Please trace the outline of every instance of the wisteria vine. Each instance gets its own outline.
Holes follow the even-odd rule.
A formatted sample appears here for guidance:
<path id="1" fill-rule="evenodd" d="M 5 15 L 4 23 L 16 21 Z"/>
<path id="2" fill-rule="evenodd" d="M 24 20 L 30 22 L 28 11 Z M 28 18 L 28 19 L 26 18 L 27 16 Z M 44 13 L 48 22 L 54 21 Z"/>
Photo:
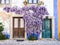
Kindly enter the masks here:
<path id="1" fill-rule="evenodd" d="M 24 15 L 23 18 L 26 22 L 26 28 L 27 26 L 26 30 L 27 34 L 27 38 L 29 38 L 29 36 L 34 34 L 34 36 L 38 39 L 39 36 L 41 31 L 42 31 L 42 18 L 44 15 L 48 15 L 49 14 L 47 10 L 44 6 L 37 6 L 31 5 L 33 6 L 26 6 L 21 8 L 16 6 L 12 7 L 5 7 L 3 10 L 9 13 L 10 12 L 14 12 L 16 14 Z"/>

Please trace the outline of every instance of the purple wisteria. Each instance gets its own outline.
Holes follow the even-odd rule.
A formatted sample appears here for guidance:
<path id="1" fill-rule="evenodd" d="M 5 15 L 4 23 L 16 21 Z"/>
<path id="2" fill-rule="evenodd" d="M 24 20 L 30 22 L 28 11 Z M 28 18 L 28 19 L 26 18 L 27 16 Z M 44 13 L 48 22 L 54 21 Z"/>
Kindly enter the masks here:
<path id="1" fill-rule="evenodd" d="M 6 7 L 2 10 L 4 10 L 9 13 L 10 12 L 14 12 L 16 14 L 24 15 L 23 18 L 26 22 L 26 28 L 27 26 L 26 30 L 28 39 L 30 35 L 34 34 L 35 37 L 38 38 L 42 29 L 42 18 L 44 15 L 48 15 L 48 13 L 47 9 L 43 6 L 37 6 L 31 5 L 33 6 L 27 6 L 20 8 L 16 6 L 14 7 Z"/>

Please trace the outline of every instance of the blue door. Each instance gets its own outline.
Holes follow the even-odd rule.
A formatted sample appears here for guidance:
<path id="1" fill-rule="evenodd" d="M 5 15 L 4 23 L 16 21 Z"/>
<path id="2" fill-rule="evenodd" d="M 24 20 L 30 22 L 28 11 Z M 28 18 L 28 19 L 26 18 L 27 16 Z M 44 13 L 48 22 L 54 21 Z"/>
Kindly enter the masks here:
<path id="1" fill-rule="evenodd" d="M 52 19 L 49 19 L 47 16 L 44 20 L 43 18 L 43 22 L 42 31 L 42 38 L 52 38 Z"/>

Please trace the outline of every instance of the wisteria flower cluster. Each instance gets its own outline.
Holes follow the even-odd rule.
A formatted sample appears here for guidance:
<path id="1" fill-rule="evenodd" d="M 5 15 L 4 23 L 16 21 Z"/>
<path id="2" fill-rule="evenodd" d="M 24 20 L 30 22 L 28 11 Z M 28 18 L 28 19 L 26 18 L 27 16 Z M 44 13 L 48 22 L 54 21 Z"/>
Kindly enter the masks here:
<path id="1" fill-rule="evenodd" d="M 26 28 L 27 26 L 26 30 L 28 39 L 30 35 L 34 34 L 34 36 L 38 38 L 40 34 L 40 33 L 42 30 L 42 18 L 44 15 L 48 15 L 49 14 L 47 10 L 44 6 L 37 6 L 31 5 L 33 6 L 27 6 L 20 8 L 16 6 L 14 7 L 6 7 L 2 10 L 4 10 L 9 13 L 9 12 L 13 12 L 17 14 L 24 15 L 23 18 L 26 22 Z"/>

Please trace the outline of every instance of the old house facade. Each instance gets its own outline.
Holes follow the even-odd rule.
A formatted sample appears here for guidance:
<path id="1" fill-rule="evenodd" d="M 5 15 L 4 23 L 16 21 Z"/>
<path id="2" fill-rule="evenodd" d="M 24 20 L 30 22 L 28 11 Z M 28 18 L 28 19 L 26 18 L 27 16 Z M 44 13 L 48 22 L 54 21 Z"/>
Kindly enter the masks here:
<path id="1" fill-rule="evenodd" d="M 55 25 L 56 23 L 55 23 L 56 21 L 55 21 L 56 16 L 54 16 L 54 14 L 57 15 L 57 14 L 55 14 L 53 9 L 54 9 L 54 6 L 53 6 L 54 5 L 54 1 L 53 0 L 49 0 L 49 1 L 45 0 L 42 1 L 42 0 L 23 0 L 21 1 L 21 0 L 2 0 L 0 2 L 1 3 L 0 9 L 1 11 L 0 11 L 0 15 L 1 16 L 0 19 L 1 21 L 4 24 L 4 30 L 3 33 L 6 33 L 10 35 L 10 39 L 23 39 L 23 40 L 27 40 L 28 38 L 27 38 L 27 32 L 26 31 L 27 29 L 26 28 L 28 27 L 26 26 L 26 21 L 25 20 L 23 20 L 23 17 L 24 15 L 21 15 L 21 14 L 16 14 L 14 12 L 10 12 L 8 13 L 2 9 L 3 9 L 4 7 L 13 7 L 14 8 L 14 6 L 22 7 L 21 8 L 25 6 L 28 6 L 28 7 L 32 5 L 36 5 L 36 6 L 43 6 L 47 8 L 47 11 L 48 11 L 49 15 L 45 15 L 42 18 L 44 19 L 42 20 L 42 25 L 41 28 L 42 28 L 42 30 L 39 36 L 38 39 L 58 39 L 58 32 L 57 32 L 59 30 L 57 29 L 57 25 Z M 56 19 L 57 20 L 57 19 Z"/>

